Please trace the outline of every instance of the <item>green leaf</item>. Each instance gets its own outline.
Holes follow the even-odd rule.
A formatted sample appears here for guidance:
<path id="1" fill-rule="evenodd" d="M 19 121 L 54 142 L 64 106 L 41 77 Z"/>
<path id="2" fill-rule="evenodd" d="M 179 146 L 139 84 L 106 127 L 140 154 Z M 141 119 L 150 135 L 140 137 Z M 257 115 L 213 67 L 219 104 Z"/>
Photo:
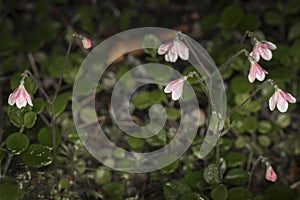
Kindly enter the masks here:
<path id="1" fill-rule="evenodd" d="M 110 182 L 106 184 L 102 187 L 103 191 L 105 191 L 107 195 L 109 195 L 111 197 L 119 197 L 119 198 L 123 196 L 125 193 L 125 189 L 123 184 L 119 182 Z"/>
<path id="2" fill-rule="evenodd" d="M 291 41 L 297 38 L 299 38 L 300 34 L 300 22 L 298 22 L 294 24 L 290 27 L 288 34 L 288 39 Z"/>
<path id="3" fill-rule="evenodd" d="M 81 174 L 83 174 L 85 172 L 86 168 L 86 163 L 83 159 L 79 159 L 77 163 L 76 164 L 76 170 Z"/>
<path id="4" fill-rule="evenodd" d="M 244 127 L 244 131 L 245 130 L 249 132 L 252 133 L 256 131 L 258 125 L 258 121 L 256 117 L 252 116 L 248 116 L 250 117 L 246 117 L 243 122 Z"/>
<path id="5" fill-rule="evenodd" d="M 21 153 L 28 148 L 30 142 L 29 138 L 25 135 L 21 133 L 14 133 L 10 135 L 9 135 L 6 141 L 7 148 L 11 151 L 12 154 L 17 155 Z"/>
<path id="6" fill-rule="evenodd" d="M 228 197 L 228 192 L 227 188 L 223 185 L 221 185 L 223 184 L 219 185 L 212 190 L 210 196 L 211 194 L 211 198 L 214 200 L 226 200 Z"/>
<path id="7" fill-rule="evenodd" d="M 10 120 L 13 125 L 19 128 L 22 127 L 23 123 L 24 123 L 23 118 L 23 114 L 22 116 L 21 110 L 14 106 L 9 106 L 7 112 L 8 115 Z"/>
<path id="8" fill-rule="evenodd" d="M 39 143 L 50 148 L 54 147 L 53 146 L 52 141 L 52 130 L 49 128 L 43 127 L 45 128 L 40 129 L 38 133 L 38 139 Z M 60 140 L 60 135 L 58 131 L 56 129 L 55 133 L 56 131 L 56 147 L 59 144 L 61 139 Z"/>
<path id="9" fill-rule="evenodd" d="M 205 181 L 211 185 L 214 185 L 220 183 L 220 182 L 217 166 L 214 164 L 210 164 L 206 169 L 205 167 L 204 173 L 204 177 Z"/>
<path id="10" fill-rule="evenodd" d="M 250 141 L 249 137 L 245 136 L 242 136 L 238 137 L 235 141 L 235 146 L 238 148 L 242 148 L 246 147 L 249 143 Z"/>
<path id="11" fill-rule="evenodd" d="M 151 137 L 145 139 L 147 143 L 151 145 L 152 146 L 162 146 L 166 145 L 167 139 L 167 138 L 166 134 L 165 129 L 162 129 L 160 132 Z"/>
<path id="12" fill-rule="evenodd" d="M 25 194 L 22 190 L 18 188 L 14 185 L 7 183 L 0 183 L 0 199 L 3 200 L 16 200 L 21 199 L 23 198 Z"/>
<path id="13" fill-rule="evenodd" d="M 69 182 L 68 178 L 62 177 L 62 179 L 61 177 L 59 181 L 58 188 L 60 190 L 65 189 L 69 187 Z"/>
<path id="14" fill-rule="evenodd" d="M 253 195 L 252 194 L 250 191 L 245 188 L 241 187 L 234 187 L 236 188 L 231 188 L 229 191 L 229 196 L 228 200 L 251 200 Z"/>
<path id="15" fill-rule="evenodd" d="M 233 78 L 231 82 L 230 86 L 233 92 L 237 94 L 244 93 L 249 93 L 253 87 L 249 82 L 247 78 L 245 77 L 239 76 L 237 76 Z"/>
<path id="16" fill-rule="evenodd" d="M 161 43 L 161 42 L 155 35 L 151 34 L 147 34 L 144 38 L 142 43 L 142 47 L 145 53 L 146 53 L 152 56 L 153 57 L 155 57 L 157 54 L 157 50 L 159 47 Z M 154 47 L 152 48 L 146 48 L 148 47 Z"/>
<path id="17" fill-rule="evenodd" d="M 258 130 L 259 132 L 264 134 L 270 132 L 272 128 L 272 125 L 269 121 L 265 120 L 261 120 L 258 124 Z"/>
<path id="18" fill-rule="evenodd" d="M 24 119 L 24 124 L 26 128 L 32 128 L 35 123 L 37 118 L 35 113 L 33 112 L 27 112 L 26 114 L 25 112 Z"/>
<path id="19" fill-rule="evenodd" d="M 265 190 L 265 199 L 270 200 L 283 200 L 281 199 L 288 200 L 294 200 L 296 196 L 295 192 L 286 186 L 280 185 L 273 185 L 271 186 Z"/>
<path id="20" fill-rule="evenodd" d="M 266 147 L 270 146 L 271 142 L 270 138 L 268 136 L 264 135 L 259 135 L 258 137 L 258 141 L 261 146 Z"/>
<path id="21" fill-rule="evenodd" d="M 37 114 L 41 113 L 43 110 L 46 104 L 46 102 L 41 98 L 37 98 L 33 100 L 33 104 L 32 111 Z"/>
<path id="22" fill-rule="evenodd" d="M 132 99 L 132 101 L 135 107 L 139 109 L 144 109 L 152 105 L 152 104 L 159 103 L 165 99 L 165 95 L 162 91 L 158 91 L 159 90 L 155 91 L 147 92 L 149 91 L 143 91 L 135 95 Z"/>
<path id="23" fill-rule="evenodd" d="M 173 173 L 177 168 L 179 164 L 179 160 L 176 160 L 167 166 L 161 169 L 162 172 L 165 173 Z"/>
<path id="24" fill-rule="evenodd" d="M 197 186 L 199 183 L 200 182 L 203 180 L 203 172 L 199 171 L 195 171 L 193 172 L 187 172 L 184 177 L 184 182 L 188 184 L 191 187 L 197 187 Z"/>
<path id="25" fill-rule="evenodd" d="M 66 108 L 67 104 L 70 99 L 71 95 L 71 93 L 68 92 L 58 95 L 53 104 L 54 108 L 54 116 L 56 117 L 60 115 Z M 51 105 L 47 104 L 47 110 L 50 114 L 50 106 Z"/>
<path id="26" fill-rule="evenodd" d="M 248 30 L 256 30 L 260 25 L 260 20 L 257 16 L 257 15 L 250 13 L 248 14 L 246 14 L 239 28 L 241 32 L 244 32 Z"/>
<path id="27" fill-rule="evenodd" d="M 38 88 L 38 86 L 31 78 L 27 77 L 26 76 L 24 83 L 25 81 L 24 86 L 29 94 L 31 94 L 31 95 L 35 94 Z"/>
<path id="28" fill-rule="evenodd" d="M 241 7 L 239 6 L 231 5 L 227 7 L 226 7 L 221 14 L 221 22 L 222 26 L 226 29 L 230 28 L 234 28 L 235 27 L 240 23 L 244 16 L 244 13 Z"/>
<path id="29" fill-rule="evenodd" d="M 248 180 L 249 176 L 248 172 L 241 168 L 234 168 L 236 169 L 231 169 L 227 172 L 225 177 L 224 180 L 226 183 L 233 184 L 237 185 L 246 183 Z"/>
<path id="30" fill-rule="evenodd" d="M 180 110 L 179 112 L 176 108 L 170 107 L 172 108 L 168 108 L 167 111 L 167 118 L 170 119 L 174 120 L 178 118 L 180 115 Z"/>
<path id="31" fill-rule="evenodd" d="M 193 192 L 188 192 L 188 193 L 183 195 L 180 199 L 181 200 L 204 200 L 204 199 L 200 194 Z"/>
<path id="32" fill-rule="evenodd" d="M 280 126 L 281 128 L 285 128 L 289 126 L 291 122 L 291 116 L 288 114 L 278 114 L 276 118 L 276 124 Z"/>
<path id="33" fill-rule="evenodd" d="M 91 108 L 88 107 L 88 108 L 81 109 L 80 111 L 80 115 L 81 119 L 85 122 L 89 122 L 87 123 L 94 121 L 95 121 L 95 110 Z"/>
<path id="34" fill-rule="evenodd" d="M 172 181 L 165 184 L 164 187 L 164 195 L 165 199 L 172 200 L 177 200 L 182 196 L 187 193 L 191 191 L 190 187 L 186 184 L 178 180 L 172 180 Z"/>
<path id="35" fill-rule="evenodd" d="M 127 141 L 130 147 L 134 149 L 138 149 L 144 146 L 145 142 L 144 139 L 135 137 L 129 137 Z"/>
<path id="36" fill-rule="evenodd" d="M 31 167 L 39 168 L 45 166 L 49 165 L 52 163 L 53 159 L 51 151 L 46 147 L 42 145 L 38 144 L 31 144 L 21 155 L 21 157 L 24 163 Z"/>
<path id="37" fill-rule="evenodd" d="M 228 167 L 235 167 L 243 164 L 247 159 L 246 155 L 242 153 L 232 152 L 228 153 L 225 157 L 226 163 Z"/>
<path id="38" fill-rule="evenodd" d="M 204 30 L 211 30 L 217 28 L 219 20 L 219 18 L 216 14 L 212 13 L 209 14 L 204 16 L 203 17 L 201 21 L 201 26 L 203 29 Z"/>
<path id="39" fill-rule="evenodd" d="M 264 22 L 265 20 L 266 24 L 276 26 L 281 25 L 283 22 L 283 17 L 277 12 L 279 11 L 267 11 L 264 16 Z"/>
<path id="40" fill-rule="evenodd" d="M 95 170 L 94 179 L 95 177 L 95 182 L 99 185 L 101 185 L 110 181 L 111 177 L 111 172 L 106 169 L 103 167 L 99 167 Z"/>

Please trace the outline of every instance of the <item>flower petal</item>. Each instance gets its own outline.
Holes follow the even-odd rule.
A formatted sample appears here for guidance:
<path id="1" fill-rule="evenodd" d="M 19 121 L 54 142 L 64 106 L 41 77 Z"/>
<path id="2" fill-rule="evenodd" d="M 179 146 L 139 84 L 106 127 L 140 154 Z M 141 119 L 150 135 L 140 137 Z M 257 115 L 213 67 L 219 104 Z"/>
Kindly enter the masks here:
<path id="1" fill-rule="evenodd" d="M 20 95 L 16 100 L 16 104 L 19 109 L 21 109 L 21 108 L 26 106 L 27 102 L 25 98 L 23 97 L 25 96 Z"/>
<path id="2" fill-rule="evenodd" d="M 277 49 L 277 47 L 274 43 L 270 42 L 265 42 L 268 46 L 269 49 L 273 50 Z"/>
<path id="3" fill-rule="evenodd" d="M 161 44 L 158 50 L 158 54 L 161 55 L 165 54 L 168 50 L 169 51 L 173 44 L 172 42 L 166 42 L 168 43 Z"/>
<path id="4" fill-rule="evenodd" d="M 291 95 L 290 93 L 286 93 L 286 100 L 290 103 L 296 103 L 296 98 Z"/>
<path id="5" fill-rule="evenodd" d="M 178 54 L 174 52 L 169 51 L 167 55 L 168 55 L 168 60 L 165 60 L 171 62 L 173 63 L 177 61 L 176 60 L 178 59 Z"/>
<path id="6" fill-rule="evenodd" d="M 184 82 L 182 81 L 180 82 L 179 82 L 177 86 L 173 92 L 172 93 L 172 98 L 174 101 L 179 99 L 182 95 L 183 90 L 183 86 Z"/>
<path id="7" fill-rule="evenodd" d="M 12 106 L 13 105 L 15 104 L 16 100 L 13 93 L 12 92 L 9 96 L 8 100 L 8 104 Z"/>
<path id="8" fill-rule="evenodd" d="M 278 110 L 283 113 L 287 111 L 288 107 L 288 102 L 279 95 L 278 94 L 277 106 Z"/>
<path id="9" fill-rule="evenodd" d="M 270 97 L 269 102 L 269 107 L 272 112 L 274 110 L 277 103 L 277 93 L 276 92 Z"/>
<path id="10" fill-rule="evenodd" d="M 183 43 L 184 42 L 178 41 L 178 49 L 177 49 L 179 56 L 182 60 L 188 60 L 189 56 L 189 51 L 188 47 Z"/>
<path id="11" fill-rule="evenodd" d="M 259 53 L 255 52 L 257 51 L 252 51 L 252 53 L 251 51 L 249 55 L 257 62 L 260 60 L 260 56 Z"/>
<path id="12" fill-rule="evenodd" d="M 272 54 L 271 50 L 267 49 L 262 49 L 261 54 L 262 58 L 267 61 L 271 60 L 272 58 Z"/>

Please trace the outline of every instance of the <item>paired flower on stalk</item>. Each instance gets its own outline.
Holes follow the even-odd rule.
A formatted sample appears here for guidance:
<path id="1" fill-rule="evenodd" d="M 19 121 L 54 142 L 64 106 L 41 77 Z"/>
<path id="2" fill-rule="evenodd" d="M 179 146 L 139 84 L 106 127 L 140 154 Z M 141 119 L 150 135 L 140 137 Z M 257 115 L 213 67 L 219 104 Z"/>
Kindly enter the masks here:
<path id="1" fill-rule="evenodd" d="M 265 78 L 265 74 L 269 74 L 257 63 L 259 62 L 261 56 L 264 60 L 268 61 L 272 59 L 272 51 L 270 50 L 274 50 L 277 48 L 275 44 L 272 43 L 267 41 L 263 41 L 261 42 L 256 40 L 256 42 L 251 53 L 250 53 L 248 58 L 251 64 L 250 71 L 248 76 L 249 82 L 253 83 L 255 80 L 256 79 L 260 81 L 263 81 Z"/>

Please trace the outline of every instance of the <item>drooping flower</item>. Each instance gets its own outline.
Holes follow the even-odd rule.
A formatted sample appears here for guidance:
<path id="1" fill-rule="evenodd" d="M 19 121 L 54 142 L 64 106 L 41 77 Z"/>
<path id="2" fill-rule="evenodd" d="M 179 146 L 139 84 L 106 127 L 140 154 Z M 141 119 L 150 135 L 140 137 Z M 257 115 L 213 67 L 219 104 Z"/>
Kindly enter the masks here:
<path id="1" fill-rule="evenodd" d="M 166 86 L 164 90 L 165 93 L 172 93 L 172 98 L 174 101 L 179 99 L 182 96 L 184 81 L 188 80 L 187 79 L 187 77 L 185 76 L 182 77 L 177 79 L 169 82 Z"/>
<path id="2" fill-rule="evenodd" d="M 250 83 L 252 83 L 256 80 L 254 79 L 258 79 L 259 81 L 263 81 L 265 78 L 265 74 L 268 74 L 268 72 L 263 69 L 257 62 L 249 59 L 251 64 L 250 71 L 248 75 L 248 79 Z"/>
<path id="3" fill-rule="evenodd" d="M 85 49 L 88 49 L 92 47 L 92 41 L 88 38 L 84 36 L 83 37 L 81 40 L 82 44 Z"/>
<path id="4" fill-rule="evenodd" d="M 20 110 L 23 106 L 24 108 L 27 104 L 27 103 L 31 106 L 33 106 L 31 99 L 31 97 L 27 91 L 26 90 L 24 86 L 24 81 L 21 81 L 20 85 L 19 86 L 14 92 L 10 94 L 8 100 L 8 104 L 12 106 L 13 105 L 16 103 L 16 105 Z"/>
<path id="5" fill-rule="evenodd" d="M 277 175 L 273 168 L 272 167 L 269 163 L 265 164 L 267 165 L 267 169 L 266 171 L 265 178 L 270 181 L 275 182 L 277 179 Z"/>
<path id="6" fill-rule="evenodd" d="M 269 107 L 272 112 L 276 106 L 278 110 L 283 113 L 284 112 L 286 112 L 288 108 L 288 103 L 295 103 L 296 101 L 295 97 L 293 97 L 290 93 L 283 91 L 276 86 L 275 87 L 275 93 L 270 97 L 269 102 Z"/>
<path id="7" fill-rule="evenodd" d="M 260 55 L 264 60 L 268 61 L 272 59 L 272 51 L 270 50 L 274 50 L 278 47 L 276 45 L 270 42 L 266 41 L 261 41 L 263 42 L 257 41 L 254 46 L 252 52 L 250 54 L 255 60 L 257 63 L 260 59 Z"/>
<path id="8" fill-rule="evenodd" d="M 178 56 L 183 60 L 188 60 L 189 56 L 189 50 L 187 46 L 181 41 L 177 39 L 174 40 L 166 43 L 161 44 L 158 50 L 158 54 L 161 55 L 165 55 L 165 59 L 167 62 L 171 62 L 175 63 L 178 58 Z"/>

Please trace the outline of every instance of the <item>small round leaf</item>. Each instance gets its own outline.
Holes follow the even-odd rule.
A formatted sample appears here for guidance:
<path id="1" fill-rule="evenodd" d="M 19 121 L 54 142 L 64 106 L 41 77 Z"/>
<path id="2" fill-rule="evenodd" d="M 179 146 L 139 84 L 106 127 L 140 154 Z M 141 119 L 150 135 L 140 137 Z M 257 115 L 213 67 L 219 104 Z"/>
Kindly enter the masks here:
<path id="1" fill-rule="evenodd" d="M 12 154 L 17 155 L 21 153 L 28 148 L 29 142 L 30 141 L 28 137 L 24 134 L 20 133 L 14 133 L 9 136 L 8 137 L 6 141 L 7 148 L 10 150 Z"/>
<path id="2" fill-rule="evenodd" d="M 26 128 L 30 128 L 33 127 L 34 123 L 35 125 L 36 119 L 37 118 L 35 113 L 33 112 L 27 112 L 26 114 L 25 112 L 24 119 L 24 123 Z"/>

